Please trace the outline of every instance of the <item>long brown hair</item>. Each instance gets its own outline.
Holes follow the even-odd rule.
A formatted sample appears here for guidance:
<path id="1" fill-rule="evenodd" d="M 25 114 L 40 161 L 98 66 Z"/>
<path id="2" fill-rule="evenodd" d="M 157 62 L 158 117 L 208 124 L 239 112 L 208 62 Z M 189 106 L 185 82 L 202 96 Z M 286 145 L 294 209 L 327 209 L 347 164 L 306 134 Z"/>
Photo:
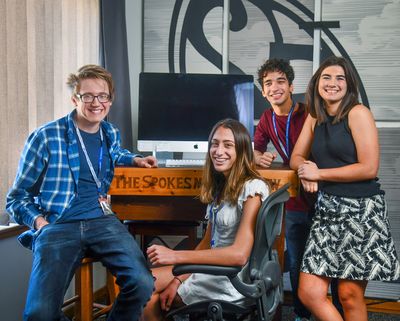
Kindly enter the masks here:
<path id="1" fill-rule="evenodd" d="M 306 94 L 306 103 L 309 114 L 313 117 L 317 119 L 317 123 L 320 124 L 327 121 L 328 117 L 324 101 L 320 95 L 318 90 L 318 86 L 323 70 L 331 66 L 339 66 L 343 68 L 347 85 L 347 91 L 340 104 L 337 113 L 332 123 L 337 123 L 345 117 L 353 107 L 359 104 L 358 95 L 359 97 L 358 82 L 355 71 L 349 62 L 349 61 L 342 57 L 331 56 L 324 61 L 322 63 L 309 82 Z"/>
<path id="2" fill-rule="evenodd" d="M 232 204 L 236 203 L 244 184 L 247 180 L 256 178 L 263 179 L 256 170 L 253 154 L 251 139 L 247 130 L 243 124 L 236 120 L 230 119 L 225 119 L 218 122 L 211 131 L 208 141 L 208 151 L 204 168 L 200 193 L 200 200 L 204 203 L 210 203 L 215 200 L 218 203 L 223 200 Z M 231 169 L 226 178 L 223 173 L 217 172 L 214 168 L 211 158 L 210 152 L 211 142 L 217 129 L 221 127 L 226 128 L 231 130 L 233 134 L 235 142 L 236 160 Z"/>

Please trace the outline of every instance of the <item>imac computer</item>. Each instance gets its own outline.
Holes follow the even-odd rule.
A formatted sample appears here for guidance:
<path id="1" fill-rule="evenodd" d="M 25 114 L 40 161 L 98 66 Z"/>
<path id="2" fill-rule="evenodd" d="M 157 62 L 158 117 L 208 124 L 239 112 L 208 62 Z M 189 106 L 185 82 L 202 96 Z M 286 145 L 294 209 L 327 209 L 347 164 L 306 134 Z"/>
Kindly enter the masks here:
<path id="1" fill-rule="evenodd" d="M 166 73 L 153 73 L 141 72 L 139 80 L 138 131 L 138 150 L 144 152 L 194 152 L 207 153 L 208 136 L 215 123 L 225 118 L 231 118 L 236 119 L 243 123 L 253 139 L 254 121 L 254 89 L 253 76 L 247 75 L 219 74 L 188 74 Z"/>

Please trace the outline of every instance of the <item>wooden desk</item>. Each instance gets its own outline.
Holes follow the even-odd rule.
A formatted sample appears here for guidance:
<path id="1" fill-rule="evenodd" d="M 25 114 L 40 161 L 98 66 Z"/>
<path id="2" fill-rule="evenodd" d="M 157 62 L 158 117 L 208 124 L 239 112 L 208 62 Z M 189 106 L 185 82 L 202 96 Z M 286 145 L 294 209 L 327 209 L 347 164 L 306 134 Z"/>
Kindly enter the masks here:
<path id="1" fill-rule="evenodd" d="M 149 169 L 129 167 L 117 167 L 109 192 L 113 209 L 121 220 L 192 221 L 204 221 L 206 206 L 199 201 L 198 196 L 200 191 L 202 168 L 161 168 Z M 298 183 L 297 176 L 294 171 L 287 168 L 277 167 L 265 170 L 259 170 L 262 176 L 267 179 L 272 189 L 275 190 L 287 183 L 291 183 L 289 190 L 290 196 L 295 196 L 298 189 Z M 278 252 L 281 268 L 284 263 L 284 228 L 276 241 L 275 246 Z M 281 311 L 279 308 L 274 319 L 276 321 L 281 320 Z"/>
<path id="2" fill-rule="evenodd" d="M 200 203 L 198 197 L 200 190 L 202 172 L 202 168 L 161 168 L 149 169 L 130 167 L 117 167 L 115 171 L 115 176 L 110 188 L 109 192 L 113 209 L 121 220 L 174 221 L 204 221 L 206 205 Z M 275 190 L 290 181 L 291 185 L 289 191 L 291 196 L 296 196 L 298 184 L 297 176 L 294 171 L 287 168 L 276 167 L 265 170 L 260 170 L 261 175 L 267 179 L 272 189 Z M 284 236 L 282 232 L 280 237 L 277 241 L 277 245 L 281 264 L 283 267 Z"/>
<path id="3" fill-rule="evenodd" d="M 125 220 L 164 220 L 171 221 L 175 220 L 184 221 L 203 220 L 205 215 L 205 205 L 201 204 L 198 198 L 201 182 L 202 172 L 202 168 L 159 168 L 149 169 L 130 167 L 117 167 L 115 171 L 115 175 L 109 191 L 112 201 L 112 207 L 120 219 Z M 274 168 L 259 171 L 263 177 L 267 179 L 272 189 L 275 190 L 290 181 L 291 185 L 289 191 L 291 196 L 295 196 L 297 192 L 298 181 L 294 171 L 287 168 Z"/>

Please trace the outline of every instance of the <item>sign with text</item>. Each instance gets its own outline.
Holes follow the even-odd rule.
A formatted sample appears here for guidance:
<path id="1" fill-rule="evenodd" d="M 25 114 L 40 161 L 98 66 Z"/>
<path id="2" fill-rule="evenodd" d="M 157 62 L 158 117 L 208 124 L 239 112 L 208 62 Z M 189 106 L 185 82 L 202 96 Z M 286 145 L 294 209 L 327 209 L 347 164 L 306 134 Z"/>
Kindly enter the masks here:
<path id="1" fill-rule="evenodd" d="M 128 167 L 117 167 L 115 171 L 115 175 L 109 191 L 109 195 L 138 195 L 161 196 L 198 196 L 200 192 L 202 173 L 202 169 L 186 168 L 155 168 L 151 169 Z M 266 179 L 273 191 L 289 182 L 292 184 L 289 190 L 291 197 L 297 194 L 297 175 L 290 169 L 275 169 L 259 170 L 260 174 Z"/>

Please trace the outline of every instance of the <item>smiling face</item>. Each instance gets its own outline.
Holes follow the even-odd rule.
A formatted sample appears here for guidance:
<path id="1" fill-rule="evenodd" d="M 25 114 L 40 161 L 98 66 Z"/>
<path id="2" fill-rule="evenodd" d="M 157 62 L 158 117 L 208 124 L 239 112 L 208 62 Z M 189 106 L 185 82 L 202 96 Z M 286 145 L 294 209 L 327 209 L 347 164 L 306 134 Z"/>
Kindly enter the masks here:
<path id="1" fill-rule="evenodd" d="M 270 103 L 274 107 L 280 108 L 282 106 L 291 105 L 291 94 L 293 91 L 293 84 L 289 84 L 289 82 L 286 76 L 283 72 L 274 71 L 272 72 L 268 72 L 263 78 L 262 94 Z"/>
<path id="2" fill-rule="evenodd" d="M 236 152 L 235 139 L 232 130 L 221 126 L 215 132 L 212 138 L 209 152 L 215 171 L 223 173 L 226 178 L 235 163 L 237 156 Z"/>
<path id="3" fill-rule="evenodd" d="M 325 102 L 327 107 L 330 111 L 335 112 L 347 92 L 347 83 L 345 74 L 344 69 L 340 66 L 336 65 L 332 65 L 324 69 L 321 74 L 318 85 L 318 92 L 321 97 Z"/>
<path id="4" fill-rule="evenodd" d="M 97 132 L 100 122 L 108 115 L 112 102 L 110 101 L 103 103 L 99 103 L 98 98 L 94 98 L 93 103 L 84 103 L 81 99 L 74 95 L 72 98 L 72 102 L 76 107 L 77 112 L 76 119 L 77 124 L 79 128 L 87 132 Z M 90 78 L 86 79 L 82 79 L 80 82 L 79 90 L 78 94 L 82 95 L 86 94 L 90 94 L 94 96 L 105 94 L 111 95 L 110 94 L 107 82 L 105 80 L 96 78 Z"/>

